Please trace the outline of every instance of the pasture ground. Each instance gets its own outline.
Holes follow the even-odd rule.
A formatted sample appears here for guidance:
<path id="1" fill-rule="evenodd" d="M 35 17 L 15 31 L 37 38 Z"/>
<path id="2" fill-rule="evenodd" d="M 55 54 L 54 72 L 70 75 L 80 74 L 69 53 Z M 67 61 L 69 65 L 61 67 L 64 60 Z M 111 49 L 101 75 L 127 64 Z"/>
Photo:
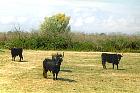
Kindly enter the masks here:
<path id="1" fill-rule="evenodd" d="M 58 76 L 58 80 L 56 81 L 52 80 L 52 73 L 48 72 L 48 79 L 44 78 L 43 79 L 42 70 L 42 62 L 44 58 L 51 57 L 51 53 L 55 53 L 58 51 L 42 51 L 28 50 L 24 50 L 23 54 L 24 58 L 24 62 L 18 62 L 20 57 L 16 57 L 16 61 L 11 61 L 11 57 L 10 52 L 9 50 L 5 50 L 5 52 L 0 52 L 0 93 L 140 93 L 140 54 L 138 53 L 124 53 L 123 56 L 124 56 L 121 61 L 119 65 L 119 70 L 116 70 L 116 66 L 114 71 L 112 68 L 112 64 L 107 63 L 107 70 L 102 69 L 101 61 L 100 52 L 79 52 L 65 51 L 65 56 L 61 66 L 61 70 Z"/>

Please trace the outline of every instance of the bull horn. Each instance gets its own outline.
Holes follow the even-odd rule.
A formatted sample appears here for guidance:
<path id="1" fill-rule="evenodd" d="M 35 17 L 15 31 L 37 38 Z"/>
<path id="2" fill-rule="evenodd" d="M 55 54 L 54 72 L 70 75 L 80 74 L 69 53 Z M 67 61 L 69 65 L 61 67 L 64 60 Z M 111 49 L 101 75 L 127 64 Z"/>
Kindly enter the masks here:
<path id="1" fill-rule="evenodd" d="M 123 50 L 121 55 L 123 56 Z"/>
<path id="2" fill-rule="evenodd" d="M 58 55 L 58 51 L 57 54 L 55 55 Z"/>
<path id="3" fill-rule="evenodd" d="M 64 56 L 64 51 L 62 56 L 63 58 Z"/>

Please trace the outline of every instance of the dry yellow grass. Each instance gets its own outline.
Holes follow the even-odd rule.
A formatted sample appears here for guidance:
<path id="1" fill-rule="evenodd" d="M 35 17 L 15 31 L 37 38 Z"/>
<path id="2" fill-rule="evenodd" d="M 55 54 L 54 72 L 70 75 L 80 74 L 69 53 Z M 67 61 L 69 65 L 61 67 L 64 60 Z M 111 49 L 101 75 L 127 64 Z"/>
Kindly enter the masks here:
<path id="1" fill-rule="evenodd" d="M 49 71 L 48 74 L 48 79 L 43 78 L 42 71 L 42 61 L 47 57 L 51 57 L 51 54 L 56 53 L 56 51 L 40 51 L 28 50 L 24 50 L 23 54 L 24 56 L 24 61 L 22 62 L 18 62 L 19 58 L 17 57 L 15 62 L 11 60 L 10 50 L 5 50 L 5 52 L 0 52 L 0 93 L 140 93 L 140 54 L 138 53 L 125 53 L 124 56 L 121 61 L 119 66 L 120 70 L 113 70 L 111 64 L 107 64 L 107 70 L 102 69 L 101 61 L 100 57 L 101 53 L 99 52 L 81 52 L 65 51 L 65 55 L 64 60 L 62 63 L 61 70 L 59 74 L 58 79 L 57 81 L 52 80 L 52 75 Z"/>

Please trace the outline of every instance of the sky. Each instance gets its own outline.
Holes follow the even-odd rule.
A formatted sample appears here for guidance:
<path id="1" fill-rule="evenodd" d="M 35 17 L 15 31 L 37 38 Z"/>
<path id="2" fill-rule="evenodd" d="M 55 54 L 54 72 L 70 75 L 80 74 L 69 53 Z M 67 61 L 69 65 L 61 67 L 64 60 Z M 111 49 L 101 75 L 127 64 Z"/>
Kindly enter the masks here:
<path id="1" fill-rule="evenodd" d="M 32 29 L 38 29 L 40 25 L 43 21 L 45 16 L 50 16 L 54 15 L 58 13 L 65 13 L 66 15 L 71 17 L 70 22 L 71 30 L 75 32 L 94 33 L 110 33 L 114 32 L 127 33 L 131 33 L 140 32 L 140 0 L 0 0 L 0 32 L 8 31 L 12 30 L 15 26 L 20 26 L 22 30 L 26 31 L 30 31 Z"/>

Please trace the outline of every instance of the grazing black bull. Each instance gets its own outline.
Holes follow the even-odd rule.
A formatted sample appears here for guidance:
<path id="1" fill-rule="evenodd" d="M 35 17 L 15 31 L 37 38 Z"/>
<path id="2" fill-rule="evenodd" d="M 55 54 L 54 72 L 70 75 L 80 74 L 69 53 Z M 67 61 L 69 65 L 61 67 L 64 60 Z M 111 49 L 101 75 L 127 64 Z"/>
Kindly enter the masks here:
<path id="1" fill-rule="evenodd" d="M 113 67 L 114 70 L 114 64 L 117 65 L 117 69 L 118 69 L 118 65 L 120 60 L 121 60 L 122 55 L 118 54 L 112 54 L 102 53 L 102 56 L 101 54 L 103 68 L 106 69 L 106 62 L 111 63 L 112 63 Z"/>
<path id="2" fill-rule="evenodd" d="M 63 61 L 64 54 L 64 52 L 62 57 L 62 55 L 57 53 L 56 55 L 52 55 L 52 59 L 46 58 L 43 62 L 43 74 L 44 78 L 47 78 L 47 74 L 48 70 L 53 73 L 53 80 L 55 80 L 56 79 L 57 81 L 58 72 L 59 74 L 61 62 Z"/>
<path id="3" fill-rule="evenodd" d="M 20 57 L 20 62 L 22 58 L 23 61 L 23 56 L 22 55 L 23 49 L 21 48 L 11 48 L 12 61 L 15 61 L 15 57 L 18 56 Z"/>

